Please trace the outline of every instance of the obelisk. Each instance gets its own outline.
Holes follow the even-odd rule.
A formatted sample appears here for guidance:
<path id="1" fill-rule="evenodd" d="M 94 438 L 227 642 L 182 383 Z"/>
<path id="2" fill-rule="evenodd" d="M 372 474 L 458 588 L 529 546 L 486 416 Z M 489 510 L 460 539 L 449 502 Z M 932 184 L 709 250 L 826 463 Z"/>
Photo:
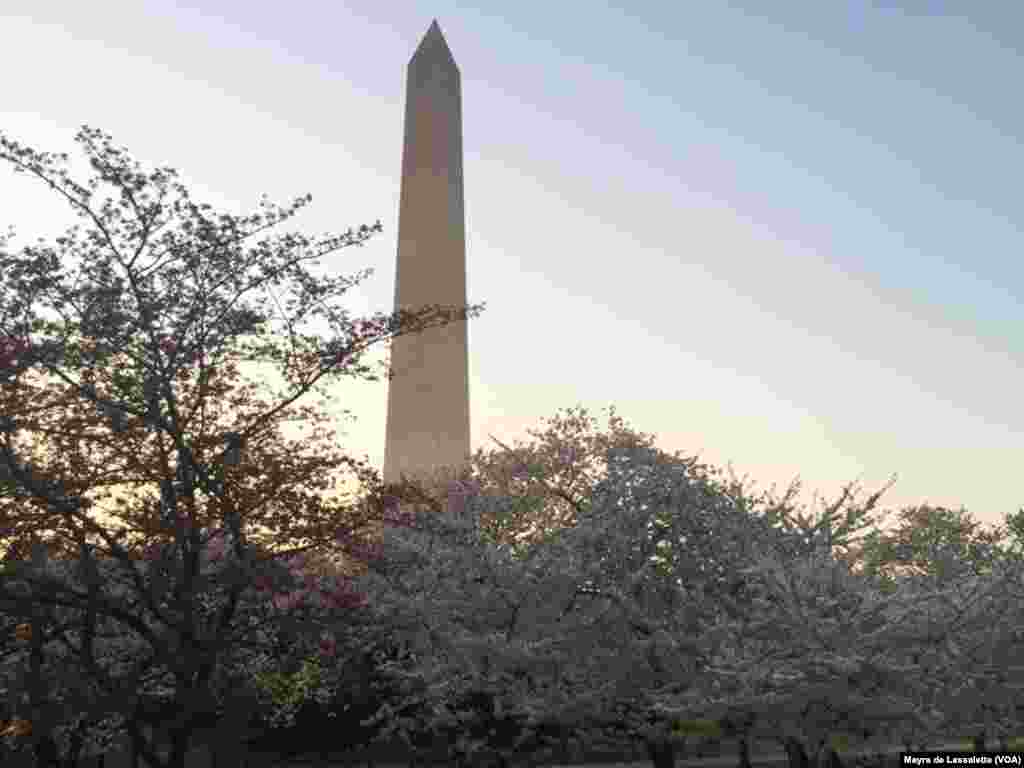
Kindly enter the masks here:
<path id="1" fill-rule="evenodd" d="M 407 70 L 395 296 L 395 307 L 413 310 L 431 304 L 462 307 L 466 305 L 466 272 L 462 150 L 460 73 L 435 18 L 409 62 Z M 394 375 L 389 384 L 383 481 L 397 483 L 403 474 L 411 478 L 465 465 L 470 454 L 467 321 L 460 321 L 391 339 L 391 365 Z"/>

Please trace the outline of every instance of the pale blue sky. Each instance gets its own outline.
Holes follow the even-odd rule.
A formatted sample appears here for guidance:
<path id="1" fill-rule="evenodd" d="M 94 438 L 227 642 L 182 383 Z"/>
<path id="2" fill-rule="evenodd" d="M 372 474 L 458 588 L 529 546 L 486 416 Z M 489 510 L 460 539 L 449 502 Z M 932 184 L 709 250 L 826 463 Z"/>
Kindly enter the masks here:
<path id="1" fill-rule="evenodd" d="M 71 138 L 82 122 L 104 130 L 146 165 L 174 165 L 197 198 L 238 214 L 255 211 L 261 192 L 281 203 L 310 191 L 314 202 L 292 223 L 310 236 L 381 220 L 385 231 L 364 248 L 343 250 L 324 266 L 336 275 L 376 268 L 347 305 L 361 312 L 392 310 L 405 65 L 435 16 L 462 72 L 469 300 L 489 307 L 470 327 L 471 415 L 474 448 L 489 444 L 488 434 L 516 440 L 564 407 L 583 404 L 603 422 L 610 403 L 634 428 L 658 435 L 658 446 L 747 474 L 759 490 L 802 476 L 805 503 L 859 477 L 864 497 L 899 473 L 882 507 L 928 503 L 965 508 L 988 524 L 1023 505 L 1024 225 L 1018 186 L 1024 174 L 1019 84 L 1024 77 L 1024 12 L 1016 2 L 628 3 L 623 11 L 600 3 L 494 3 L 484 9 L 452 2 L 204 3 L 126 2 L 75 3 L 7 0 L 0 17 L 0 71 L 4 72 L 2 128 L 45 151 L 78 152 Z M 56 234 L 72 217 L 40 184 L 0 171 L 0 228 L 17 224 L 17 244 Z M 339 405 L 356 411 L 343 446 L 382 465 L 386 392 L 384 383 L 337 386 Z"/>

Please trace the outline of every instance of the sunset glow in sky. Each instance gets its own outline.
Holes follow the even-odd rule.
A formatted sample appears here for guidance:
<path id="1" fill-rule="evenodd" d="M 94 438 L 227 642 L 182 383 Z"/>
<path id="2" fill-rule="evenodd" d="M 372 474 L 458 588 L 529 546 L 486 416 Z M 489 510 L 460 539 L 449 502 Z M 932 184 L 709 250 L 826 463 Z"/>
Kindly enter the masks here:
<path id="1" fill-rule="evenodd" d="M 885 510 L 924 503 L 960 508 L 989 525 L 1024 505 L 1024 218 L 1019 187 L 1024 174 L 1024 112 L 1018 92 L 1024 67 L 1024 7 L 1014 3 L 960 3 L 967 16 L 926 0 L 846 3 L 627 3 L 624 11 L 599 3 L 494 3 L 484 8 L 451 2 L 194 3 L 108 1 L 98 4 L 13 0 L 0 10 L 0 70 L 5 73 L 0 128 L 34 148 L 81 157 L 72 137 L 82 123 L 109 133 L 146 167 L 173 165 L 196 200 L 239 215 L 254 212 L 263 192 L 282 205 L 310 191 L 314 201 L 286 227 L 314 236 L 381 221 L 385 230 L 365 247 L 341 250 L 323 265 L 334 276 L 375 268 L 345 305 L 359 314 L 392 310 L 406 63 L 435 16 L 461 69 L 469 301 L 488 307 L 469 327 L 473 449 L 523 438 L 562 408 L 583 404 L 604 425 L 609 404 L 636 430 L 656 434 L 659 447 L 747 475 L 757 492 L 802 477 L 802 500 L 816 510 L 814 492 L 832 502 L 846 483 L 860 479 L 862 499 L 898 475 L 880 503 Z M 56 235 L 76 220 L 52 191 L 0 167 L 0 229 L 16 225 L 15 246 Z M 383 465 L 386 384 L 342 382 L 332 393 L 358 420 L 341 424 L 344 449 Z"/>

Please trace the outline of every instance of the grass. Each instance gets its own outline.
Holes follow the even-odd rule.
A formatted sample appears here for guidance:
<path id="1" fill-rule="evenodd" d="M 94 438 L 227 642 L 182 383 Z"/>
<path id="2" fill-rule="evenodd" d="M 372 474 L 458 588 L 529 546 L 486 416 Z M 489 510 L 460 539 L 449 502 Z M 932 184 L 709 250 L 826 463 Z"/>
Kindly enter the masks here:
<path id="1" fill-rule="evenodd" d="M 1007 744 L 1009 751 L 1024 751 L 1024 736 L 1016 736 L 1009 739 Z M 962 747 L 963 751 L 973 751 L 973 739 L 965 739 L 956 743 Z"/>

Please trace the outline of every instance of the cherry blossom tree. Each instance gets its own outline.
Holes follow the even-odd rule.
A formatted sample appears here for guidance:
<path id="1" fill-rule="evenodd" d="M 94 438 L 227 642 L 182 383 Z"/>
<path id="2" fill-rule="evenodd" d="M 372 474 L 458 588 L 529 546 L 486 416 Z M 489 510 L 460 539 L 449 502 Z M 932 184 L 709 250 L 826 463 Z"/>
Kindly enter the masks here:
<path id="1" fill-rule="evenodd" d="M 273 589 L 262 576 L 255 581 L 256 595 L 240 602 L 235 629 L 213 687 L 220 713 L 226 713 L 239 686 L 256 684 L 253 692 L 261 722 L 280 727 L 292 725 L 301 699 L 311 698 L 323 705 L 336 685 L 336 674 L 349 657 L 360 655 L 362 645 L 381 632 L 365 619 L 366 611 L 353 611 L 354 603 L 340 598 L 356 597 L 346 580 L 314 573 L 293 557 L 286 560 L 290 578 Z M 18 646 L 28 639 L 48 644 L 43 659 L 45 678 L 56 683 L 48 689 L 48 701 L 70 703 L 77 700 L 67 690 L 67 680 L 80 678 L 63 634 L 35 623 L 17 626 L 14 647 L 5 655 L 17 670 Z M 105 751 L 125 718 L 105 716 L 95 707 L 100 694 L 94 685 L 87 690 L 92 695 L 86 717 L 54 730 L 60 752 L 69 755 L 75 752 L 74 738 L 81 738 L 77 750 Z M 145 655 L 145 643 L 107 621 L 97 631 L 94 640 L 95 655 L 105 669 L 116 663 L 135 663 Z M 164 671 L 156 669 L 144 676 L 141 699 L 149 709 L 137 717 L 152 728 L 160 726 L 168 711 L 174 712 L 173 679 Z M 310 618 L 316 616 L 327 631 L 321 635 L 319 644 L 301 636 L 285 639 L 277 629 L 281 616 Z M 209 568 L 232 556 L 221 535 L 210 537 L 200 571 L 216 582 L 217 572 Z M 199 596 L 197 606 L 204 618 L 217 617 L 228 594 L 227 583 L 221 582 Z M 101 561 L 98 566 L 106 583 L 122 582 L 109 590 L 130 598 L 131 588 L 113 562 Z M 63 581 L 75 584 L 72 565 L 64 561 L 50 561 L 47 566 L 59 572 Z M 225 729 L 222 721 L 212 728 L 211 716 L 201 718 L 212 736 Z M 337 610 L 344 609 L 345 626 L 338 623 Z M 138 563 L 145 576 L 152 562 Z M 229 711 L 240 716 L 244 713 L 237 708 Z M 30 651 L 23 647 L 21 657 Z"/>
<path id="2" fill-rule="evenodd" d="M 856 491 L 853 484 L 844 489 L 841 498 L 825 510 L 817 521 L 796 511 L 792 503 L 801 486 L 795 479 L 781 500 L 766 492 L 755 498 L 745 494 L 744 480 L 737 480 L 730 467 L 730 481 L 719 480 L 722 470 L 699 464 L 697 458 L 665 453 L 654 445 L 654 436 L 635 431 L 610 407 L 607 433 L 597 429 L 597 423 L 581 406 L 550 418 L 545 431 L 528 430 L 535 442 L 510 447 L 493 436 L 498 449 L 476 451 L 469 468 L 453 482 L 445 473 L 420 488 L 413 484 L 391 488 L 394 495 L 439 509 L 447 507 L 445 499 L 453 493 L 457 499 L 470 494 L 489 503 L 474 510 L 482 536 L 518 555 L 535 542 L 573 524 L 603 482 L 651 489 L 643 477 L 653 463 L 675 464 L 703 475 L 717 498 L 746 509 L 764 527 L 781 528 L 802 538 L 801 548 L 813 548 L 817 539 L 829 535 L 832 547 L 845 550 L 854 545 L 853 537 L 873 523 L 870 512 L 886 489 L 879 490 L 862 505 L 849 507 L 842 522 L 837 517 Z M 648 533 L 656 547 L 669 551 L 673 543 L 658 532 L 665 529 L 663 520 L 653 520 Z M 655 557 L 660 561 L 668 556 L 660 552 Z"/>
<path id="3" fill-rule="evenodd" d="M 944 570 L 951 570 L 950 576 L 982 573 L 991 570 L 994 561 L 1012 557 L 1015 547 L 1019 549 L 1018 536 L 1007 542 L 1008 534 L 1012 533 L 1013 516 L 1004 516 L 1008 526 L 985 529 L 963 507 L 957 511 L 925 504 L 901 509 L 896 515 L 896 525 L 888 530 L 874 529 L 847 555 L 848 562 L 870 574 L 879 576 L 887 587 L 897 574 L 938 578 Z"/>
<path id="4" fill-rule="evenodd" d="M 490 479 L 483 473 L 463 480 L 454 510 L 463 515 L 438 515 L 459 485 L 427 491 L 407 484 L 390 490 L 429 509 L 419 524 L 436 532 L 428 546 L 422 538 L 405 539 L 405 550 L 384 559 L 407 562 L 410 581 L 377 582 L 373 603 L 412 612 L 406 626 L 427 660 L 439 702 L 451 702 L 456 693 L 483 689 L 498 703 L 493 709 L 537 727 L 554 721 L 596 740 L 601 726 L 647 740 L 652 759 L 670 764 L 673 743 L 688 734 L 711 733 L 736 737 L 743 753 L 752 738 L 779 738 L 795 763 L 809 755 L 829 756 L 843 743 L 900 738 L 930 744 L 954 719 L 936 695 L 932 680 L 938 659 L 959 670 L 949 678 L 950 687 L 961 684 L 978 670 L 958 640 L 978 626 L 995 625 L 1001 610 L 979 593 L 947 609 L 953 589 L 963 587 L 951 576 L 942 584 L 902 579 L 888 591 L 874 575 L 851 569 L 852 534 L 862 530 L 882 491 L 840 513 L 853 494 L 852 485 L 816 521 L 781 502 L 759 517 L 741 485 L 717 485 L 692 462 L 668 460 L 654 448 L 620 439 L 585 493 L 574 496 L 545 476 L 544 462 L 529 463 L 530 452 L 508 450 L 488 463 L 497 485 L 509 478 L 540 501 L 565 502 L 566 519 L 556 520 L 527 546 L 507 546 L 477 529 L 503 514 L 505 542 L 548 513 L 540 503 L 519 505 L 479 491 Z M 410 733 L 428 726 L 391 708 L 380 715 Z M 585 448 L 555 443 L 547 457 L 578 457 Z M 1006 589 L 1006 582 L 991 580 L 975 584 L 989 596 Z M 459 719 L 458 710 L 440 708 L 435 728 Z M 550 475 L 569 478 L 573 470 L 560 466 Z M 485 737 L 467 747 L 484 748 Z"/>
<path id="5" fill-rule="evenodd" d="M 380 225 L 313 242 L 301 235 L 266 236 L 268 230 L 293 216 L 311 199 L 246 217 L 210 213 L 211 206 L 194 204 L 169 167 L 146 173 L 103 133 L 84 127 L 77 135 L 94 174 L 83 186 L 62 167 L 68 156 L 42 153 L 0 134 L 0 155 L 15 171 L 37 178 L 67 202 L 90 227 L 73 226 L 52 245 L 30 245 L 13 254 L 0 250 L 0 338 L 4 338 L 0 391 L 0 534 L 8 549 L 7 565 L 0 574 L 0 603 L 29 627 L 31 666 L 9 692 L 21 721 L 30 723 L 37 757 L 53 758 L 52 727 L 65 712 L 46 700 L 43 650 L 49 640 L 65 643 L 69 668 L 77 668 L 78 712 L 86 704 L 124 715 L 138 754 L 152 765 L 181 767 L 197 717 L 211 711 L 231 644 L 254 631 L 237 623 L 256 579 L 288 580 L 276 561 L 303 551 L 360 556 L 368 508 L 324 495 L 340 471 L 348 470 L 371 492 L 380 480 L 365 464 L 321 446 L 333 436 L 324 430 L 288 443 L 279 431 L 287 418 L 319 426 L 323 410 L 299 404 L 300 399 L 342 375 L 378 379 L 361 360 L 366 348 L 385 339 L 472 316 L 482 307 L 428 307 L 357 321 L 333 303 L 369 271 L 354 279 L 318 277 L 306 267 L 326 254 L 367 241 Z M 170 701 L 179 715 L 169 726 L 170 754 L 163 761 L 143 732 L 141 676 L 159 670 L 172 681 Z M 110 621 L 146 648 L 125 670 L 102 663 L 99 636 Z M 268 402 L 253 384 L 237 385 L 240 363 L 274 364 L 287 386 Z M 216 581 L 200 572 L 206 530 L 224 530 L 231 553 Z M 283 616 L 275 627 L 287 638 L 323 635 L 324 623 Z M 327 339 L 304 328 L 314 318 L 327 321 L 334 335 Z M 203 607 L 204 594 L 221 588 L 215 611 Z M 229 691 L 242 703 L 251 698 L 251 688 Z M 341 630 L 352 614 L 335 612 L 334 625 Z M 101 184 L 117 195 L 93 202 Z M 62 573 L 53 560 L 75 563 L 72 574 Z M 294 289 L 282 306 L 275 288 Z M 108 578 L 105 561 L 123 578 Z M 274 328 L 273 301 L 282 322 Z"/>
<path id="6" fill-rule="evenodd" d="M 574 510 L 573 524 L 555 528 L 524 549 L 504 547 L 478 532 L 502 500 L 472 491 L 458 502 L 464 515 L 441 515 L 441 496 L 407 486 L 390 489 L 429 508 L 419 525 L 450 527 L 426 547 L 421 539 L 407 540 L 405 550 L 392 552 L 384 561 L 409 563 L 407 572 L 389 565 L 389 585 L 377 582 L 373 605 L 395 605 L 396 615 L 412 609 L 406 624 L 419 652 L 431 660 L 425 673 L 441 698 L 481 687 L 502 699 L 501 711 L 516 712 L 535 725 L 554 720 L 593 732 L 597 725 L 624 720 L 618 706 L 652 688 L 677 686 L 690 691 L 711 663 L 710 647 L 723 647 L 723 632 L 735 632 L 725 617 L 744 618 L 759 603 L 741 573 L 752 559 L 754 542 L 789 555 L 814 550 L 816 526 L 794 532 L 780 529 L 749 512 L 753 505 L 740 488 L 724 493 L 694 461 L 669 461 L 648 446 L 630 446 L 625 442 L 606 452 L 605 476 L 593 484 L 587 498 L 567 499 Z M 647 724 L 651 706 L 640 707 L 626 730 L 655 742 L 668 723 Z M 848 516 L 846 530 L 854 525 L 878 498 L 878 493 L 864 507 Z M 405 723 L 388 710 L 396 730 L 427 727 L 421 722 Z M 506 516 L 506 532 L 515 532 L 516 517 Z M 676 543 L 667 557 L 661 542 Z M 847 530 L 827 534 L 839 542 Z M 508 458 L 525 465 L 520 454 Z M 401 549 L 402 536 L 392 540 Z"/>

